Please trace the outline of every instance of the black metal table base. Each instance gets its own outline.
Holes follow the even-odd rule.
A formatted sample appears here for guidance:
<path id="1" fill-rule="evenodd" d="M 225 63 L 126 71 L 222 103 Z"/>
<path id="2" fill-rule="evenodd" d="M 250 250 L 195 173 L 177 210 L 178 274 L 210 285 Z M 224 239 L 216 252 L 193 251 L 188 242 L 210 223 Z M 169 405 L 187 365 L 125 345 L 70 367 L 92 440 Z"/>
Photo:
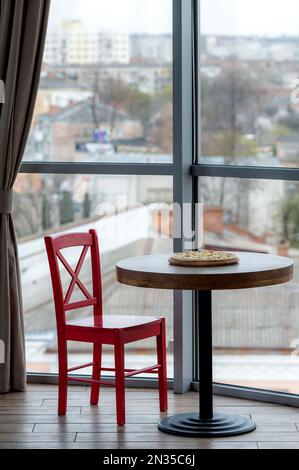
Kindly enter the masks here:
<path id="1" fill-rule="evenodd" d="M 196 308 L 198 315 L 198 326 L 199 348 L 198 354 L 199 374 L 199 396 L 200 408 L 199 413 L 188 413 L 175 415 L 162 420 L 157 428 L 164 432 L 189 437 L 212 437 L 231 436 L 250 432 L 257 428 L 255 424 L 250 418 L 237 415 L 230 415 L 213 413 L 213 391 L 212 356 L 212 291 L 196 291 Z"/>
<path id="2" fill-rule="evenodd" d="M 214 414 L 213 418 L 209 419 L 200 419 L 197 413 L 187 413 L 175 415 L 164 419 L 160 422 L 158 427 L 162 432 L 189 437 L 220 437 L 231 436 L 246 433 L 253 431 L 256 427 L 255 423 L 250 419 L 244 416 L 224 414 Z"/>

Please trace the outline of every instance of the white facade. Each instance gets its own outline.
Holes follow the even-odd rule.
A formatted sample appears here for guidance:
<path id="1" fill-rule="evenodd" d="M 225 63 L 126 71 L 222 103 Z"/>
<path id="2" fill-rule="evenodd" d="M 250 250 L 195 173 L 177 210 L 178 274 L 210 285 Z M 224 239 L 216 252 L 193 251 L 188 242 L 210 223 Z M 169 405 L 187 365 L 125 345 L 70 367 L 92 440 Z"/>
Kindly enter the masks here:
<path id="1" fill-rule="evenodd" d="M 125 33 L 110 33 L 86 30 L 80 21 L 64 21 L 59 29 L 53 29 L 48 32 L 45 47 L 44 58 L 44 62 L 49 65 L 64 64 L 79 64 L 83 65 L 99 63 L 110 64 L 116 63 L 125 64 L 129 63 L 130 58 L 129 45 L 129 35 Z"/>
<path id="2" fill-rule="evenodd" d="M 98 44 L 99 48 L 98 51 L 99 55 L 98 58 L 98 62 L 105 64 L 128 64 L 130 61 L 130 52 L 129 35 L 125 33 L 104 33 L 102 32 L 98 34 Z"/>
<path id="3" fill-rule="evenodd" d="M 39 91 L 39 98 L 44 100 L 44 105 L 49 108 L 53 106 L 57 107 L 62 108 L 66 107 L 73 103 L 86 100 L 92 96 L 92 92 L 88 90 L 84 90 L 77 88 L 73 88 L 53 88 L 45 89 L 41 88 Z"/>
<path id="4" fill-rule="evenodd" d="M 156 63 L 172 63 L 172 34 L 158 34 L 154 35 L 150 34 L 133 34 L 130 38 L 130 53 L 131 57 L 135 62 L 141 59 Z"/>
<path id="5" fill-rule="evenodd" d="M 284 61 L 292 61 L 298 59 L 298 50 L 297 43 L 295 40 L 275 39 L 256 37 L 240 37 L 209 36 L 206 39 L 206 54 L 223 59 L 233 56 L 241 60 L 253 61 L 258 60 L 268 61 L 267 60 L 279 62 Z"/>
<path id="6" fill-rule="evenodd" d="M 157 65 L 120 65 L 122 64 L 114 65 L 111 64 L 100 68 L 99 73 L 99 78 L 104 80 L 111 79 L 117 81 L 121 81 L 142 92 L 151 94 L 156 92 L 171 82 L 171 75 L 172 71 L 169 66 Z"/>

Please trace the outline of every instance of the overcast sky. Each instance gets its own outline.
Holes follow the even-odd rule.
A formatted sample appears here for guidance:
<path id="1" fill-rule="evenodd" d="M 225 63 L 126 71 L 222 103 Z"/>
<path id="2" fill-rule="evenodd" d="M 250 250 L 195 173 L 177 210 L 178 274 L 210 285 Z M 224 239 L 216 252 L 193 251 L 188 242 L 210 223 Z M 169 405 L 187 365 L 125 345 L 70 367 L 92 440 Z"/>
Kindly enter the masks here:
<path id="1" fill-rule="evenodd" d="M 62 19 L 81 19 L 89 28 L 128 32 L 146 32 L 150 33 L 171 32 L 172 26 L 172 0 L 52 0 L 50 26 L 58 26 Z M 203 33 L 208 34 L 264 35 L 272 36 L 289 35 L 299 35 L 299 0 L 202 0 L 201 13 L 201 29 Z"/>

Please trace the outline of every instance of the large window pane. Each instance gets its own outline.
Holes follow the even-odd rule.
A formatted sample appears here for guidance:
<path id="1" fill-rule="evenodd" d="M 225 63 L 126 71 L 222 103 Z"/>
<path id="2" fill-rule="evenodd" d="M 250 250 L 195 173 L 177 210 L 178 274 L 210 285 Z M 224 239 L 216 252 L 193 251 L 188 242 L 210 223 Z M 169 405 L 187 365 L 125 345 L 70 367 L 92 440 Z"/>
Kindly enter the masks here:
<path id="1" fill-rule="evenodd" d="M 209 163 L 299 167 L 299 86 L 297 65 L 299 56 L 299 3 L 295 0 L 262 0 L 201 0 L 201 67 L 202 161 Z"/>
<path id="2" fill-rule="evenodd" d="M 43 63 L 43 67 L 32 127 L 24 160 L 39 161 L 94 161 L 166 163 L 172 161 L 172 0 L 52 0 Z"/>
<path id="3" fill-rule="evenodd" d="M 14 217 L 18 241 L 24 305 L 24 314 L 26 338 L 27 370 L 35 372 L 57 372 L 57 356 L 55 314 L 50 277 L 43 238 L 44 233 L 56 235 L 60 233 L 75 231 L 86 231 L 90 228 L 97 228 L 100 244 L 102 276 L 103 280 L 104 315 L 136 315 L 167 316 L 168 376 L 173 376 L 172 355 L 172 291 L 144 289 L 121 285 L 115 281 L 115 263 L 119 260 L 131 256 L 172 251 L 171 224 L 164 223 L 161 214 L 169 212 L 169 205 L 172 201 L 172 178 L 167 176 L 113 176 L 20 174 L 15 184 Z M 154 338 L 126 345 L 126 364 L 128 368 L 143 367 L 156 362 L 156 347 Z M 91 348 L 87 344 L 69 342 L 69 367 L 90 361 Z M 90 259 L 87 258 L 79 277 L 91 290 L 90 267 Z M 66 249 L 64 255 L 74 269 L 79 253 L 76 249 Z M 106 347 L 104 357 L 104 366 L 113 367 L 112 347 Z M 89 312 L 85 310 L 78 312 L 70 312 L 69 319 L 85 316 Z M 69 274 L 63 272 L 63 285 L 65 290 L 70 280 Z M 75 290 L 73 300 L 81 299 L 79 288 Z"/>
<path id="4" fill-rule="evenodd" d="M 214 291 L 213 298 L 214 381 L 294 393 L 299 393 L 299 280 L 298 276 L 299 256 L 299 220 L 298 215 L 299 193 L 299 183 L 278 181 L 212 178 L 202 178 L 200 186 L 204 203 L 204 245 L 210 249 L 242 250 L 282 255 L 291 257 L 295 263 L 294 281 L 276 286 L 228 291 Z"/>

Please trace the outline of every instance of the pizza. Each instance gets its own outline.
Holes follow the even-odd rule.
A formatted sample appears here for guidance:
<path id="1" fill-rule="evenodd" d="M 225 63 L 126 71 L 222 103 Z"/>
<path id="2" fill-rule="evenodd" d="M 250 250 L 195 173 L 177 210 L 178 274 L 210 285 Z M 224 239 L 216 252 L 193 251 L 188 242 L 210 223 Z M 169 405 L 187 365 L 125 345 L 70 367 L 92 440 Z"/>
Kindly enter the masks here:
<path id="1" fill-rule="evenodd" d="M 206 250 L 202 250 L 200 251 L 189 251 L 176 253 L 172 255 L 169 259 L 169 263 L 174 265 L 191 266 L 213 266 L 226 265 L 238 263 L 239 259 L 234 253 L 224 251 Z"/>

